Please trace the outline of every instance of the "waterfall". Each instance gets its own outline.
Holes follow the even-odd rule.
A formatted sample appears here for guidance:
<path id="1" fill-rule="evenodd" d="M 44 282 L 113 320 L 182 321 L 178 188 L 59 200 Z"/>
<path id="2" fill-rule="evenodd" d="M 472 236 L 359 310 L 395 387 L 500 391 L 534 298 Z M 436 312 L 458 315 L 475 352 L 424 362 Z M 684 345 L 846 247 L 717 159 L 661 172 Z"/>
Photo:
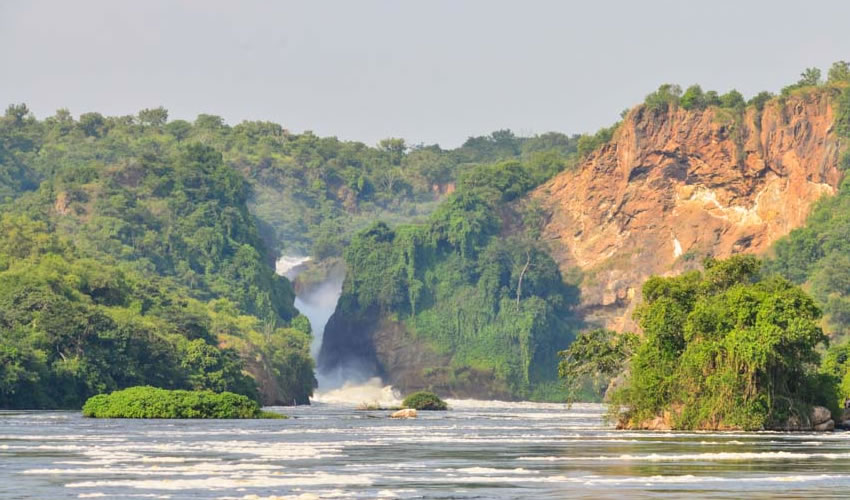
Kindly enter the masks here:
<path id="1" fill-rule="evenodd" d="M 367 373 L 355 364 L 348 364 L 327 372 L 317 372 L 316 376 L 319 386 L 314 400 L 321 402 L 331 401 L 356 403 L 369 402 L 378 402 L 385 404 L 398 403 L 398 395 L 390 386 L 386 386 L 372 373 Z M 313 334 L 311 346 L 311 356 L 316 360 L 322 345 L 325 326 L 333 313 L 341 295 L 344 278 L 344 270 L 340 268 L 331 270 L 322 282 L 296 291 L 295 308 L 309 319 Z M 312 260 L 309 256 L 284 256 L 279 257 L 275 267 L 278 274 L 293 280 L 306 269 L 306 264 Z"/>

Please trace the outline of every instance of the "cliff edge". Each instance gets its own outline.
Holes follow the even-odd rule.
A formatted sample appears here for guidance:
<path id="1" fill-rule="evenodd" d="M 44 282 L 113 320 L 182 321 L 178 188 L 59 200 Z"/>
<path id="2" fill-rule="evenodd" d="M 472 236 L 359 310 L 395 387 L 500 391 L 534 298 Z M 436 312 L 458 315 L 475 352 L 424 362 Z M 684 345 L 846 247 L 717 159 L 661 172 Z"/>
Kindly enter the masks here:
<path id="1" fill-rule="evenodd" d="M 575 170 L 563 172 L 538 188 L 530 195 L 542 203 L 547 215 L 542 236 L 551 242 L 552 254 L 564 272 L 577 267 L 582 270 L 582 309 L 588 322 L 618 330 L 634 329 L 631 318 L 641 283 L 652 274 L 671 275 L 699 266 L 704 256 L 726 257 L 738 253 L 762 253 L 778 238 L 803 225 L 813 203 L 822 196 L 834 194 L 843 176 L 838 166 L 840 140 L 833 132 L 833 105 L 830 90 L 818 90 L 768 102 L 761 111 L 752 106 L 740 111 L 718 108 L 690 111 L 672 105 L 665 110 L 653 110 L 642 104 L 629 112 L 609 143 L 589 155 Z"/>

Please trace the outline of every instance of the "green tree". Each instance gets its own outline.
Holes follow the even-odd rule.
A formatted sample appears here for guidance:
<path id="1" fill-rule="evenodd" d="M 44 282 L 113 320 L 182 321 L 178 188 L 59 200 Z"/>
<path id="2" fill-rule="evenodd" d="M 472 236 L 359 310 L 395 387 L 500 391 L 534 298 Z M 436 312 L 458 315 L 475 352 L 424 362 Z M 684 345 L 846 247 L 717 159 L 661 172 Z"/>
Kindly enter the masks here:
<path id="1" fill-rule="evenodd" d="M 608 382 L 626 370 L 628 361 L 634 353 L 635 349 L 639 343 L 639 338 L 631 333 L 620 334 L 610 330 L 600 329 L 580 333 L 574 342 L 566 350 L 559 352 L 560 360 L 558 370 L 559 376 L 567 386 L 568 402 L 575 402 L 580 395 L 579 391 L 586 382 L 592 383 L 596 392 L 593 396 L 603 396 L 602 392 L 608 387 Z"/>
<path id="2" fill-rule="evenodd" d="M 160 107 L 149 109 L 144 109 L 138 112 L 138 120 L 141 125 L 153 127 L 161 127 L 165 125 L 168 117 L 168 113 L 166 109 L 161 106 Z"/>
<path id="3" fill-rule="evenodd" d="M 698 109 L 702 109 L 706 106 L 705 99 L 702 89 L 699 85 L 692 85 L 686 89 L 681 98 L 680 103 L 683 108 L 687 110 Z"/>
<path id="4" fill-rule="evenodd" d="M 662 84 L 657 90 L 646 97 L 644 102 L 646 107 L 651 111 L 666 111 L 669 107 L 678 105 L 682 93 L 680 85 L 666 83 L 668 84 Z"/>
<path id="5" fill-rule="evenodd" d="M 810 67 L 805 69 L 800 76 L 800 80 L 798 80 L 797 85 L 802 86 L 816 86 L 820 84 L 822 74 L 820 69 L 814 67 Z"/>
<path id="6" fill-rule="evenodd" d="M 745 106 L 746 103 L 741 93 L 734 89 L 733 89 L 728 92 L 720 96 L 720 105 L 725 108 L 737 108 Z"/>
<path id="7" fill-rule="evenodd" d="M 841 60 L 833 63 L 828 72 L 827 83 L 850 82 L 850 62 Z"/>
<path id="8" fill-rule="evenodd" d="M 86 136 L 95 137 L 99 137 L 104 134 L 105 121 L 103 117 L 100 113 L 93 112 L 89 113 L 85 113 L 81 114 L 78 123 L 79 127 Z"/>
<path id="9" fill-rule="evenodd" d="M 759 112 L 763 111 L 766 104 L 768 102 L 773 98 L 773 94 L 767 91 L 762 91 L 750 99 L 747 104 L 749 105 L 753 105 Z"/>

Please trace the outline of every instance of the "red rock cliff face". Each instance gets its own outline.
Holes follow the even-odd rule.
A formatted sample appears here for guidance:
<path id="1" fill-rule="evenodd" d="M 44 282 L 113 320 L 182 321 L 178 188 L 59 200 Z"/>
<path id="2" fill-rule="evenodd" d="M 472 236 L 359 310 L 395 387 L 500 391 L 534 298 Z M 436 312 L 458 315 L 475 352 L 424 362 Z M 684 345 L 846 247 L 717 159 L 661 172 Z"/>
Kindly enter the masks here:
<path id="1" fill-rule="evenodd" d="M 588 157 L 576 170 L 560 174 L 531 194 L 545 206 L 548 216 L 543 236 L 552 242 L 553 255 L 565 271 L 577 266 L 583 270 L 582 303 L 588 321 L 619 330 L 633 328 L 631 313 L 640 296 L 640 284 L 651 274 L 671 275 L 698 266 L 704 256 L 726 257 L 739 252 L 762 253 L 778 238 L 804 223 L 814 201 L 824 195 L 833 194 L 841 179 L 838 163 L 839 141 L 832 131 L 833 111 L 829 94 L 825 91 L 769 103 L 761 114 L 751 107 L 739 119 L 726 110 L 687 111 L 681 108 L 655 113 L 641 106 L 631 111 L 617 131 L 612 141 Z"/>

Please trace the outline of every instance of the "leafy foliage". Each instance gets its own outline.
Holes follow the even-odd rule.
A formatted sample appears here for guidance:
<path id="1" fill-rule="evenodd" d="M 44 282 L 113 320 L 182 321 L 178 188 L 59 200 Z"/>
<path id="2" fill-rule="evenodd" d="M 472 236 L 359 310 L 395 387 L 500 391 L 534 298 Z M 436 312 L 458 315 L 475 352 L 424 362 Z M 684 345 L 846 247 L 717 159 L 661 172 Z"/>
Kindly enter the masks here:
<path id="1" fill-rule="evenodd" d="M 447 403 L 433 393 L 426 391 L 417 391 L 405 397 L 402 403 L 402 408 L 410 408 L 422 411 L 444 411 L 448 409 Z"/>
<path id="2" fill-rule="evenodd" d="M 602 396 L 610 381 L 625 370 L 627 362 L 631 357 L 639 343 L 639 338 L 631 333 L 618 333 L 604 328 L 580 333 L 569 348 L 559 353 L 561 360 L 559 364 L 559 376 L 565 383 L 567 387 L 567 401 L 571 403 L 577 400 L 581 389 L 589 382 L 596 387 L 593 396 Z"/>
<path id="3" fill-rule="evenodd" d="M 667 412 L 673 415 L 675 426 L 683 429 L 722 428 L 760 429 L 781 424 L 791 415 L 807 416 L 810 405 L 832 403 L 829 385 L 817 371 L 819 357 L 816 348 L 827 340 L 818 323 L 820 312 L 812 300 L 798 287 L 780 277 L 760 278 L 760 262 L 752 256 L 736 256 L 724 261 L 706 260 L 705 274 L 695 271 L 671 278 L 652 277 L 643 286 L 644 302 L 635 313 L 645 336 L 630 361 L 631 371 L 624 386 L 614 395 L 614 404 L 626 408 L 620 418 L 634 424 Z"/>
<path id="4" fill-rule="evenodd" d="M 310 133 L 295 135 L 274 124 L 252 122 L 221 128 L 217 141 L 226 161 L 242 172 L 251 184 L 255 195 L 252 201 L 253 210 L 265 223 L 267 242 L 277 250 L 327 257 L 339 255 L 352 234 L 380 218 L 396 223 L 421 222 L 454 187 L 463 173 L 479 164 L 510 160 L 535 161 L 538 166 L 538 177 L 550 177 L 574 161 L 577 138 L 553 132 L 532 137 L 517 137 L 509 130 L 496 131 L 488 136 L 470 137 L 460 148 L 445 150 L 436 145 L 408 145 L 402 139 L 390 138 L 380 141 L 377 147 L 330 138 L 320 138 Z"/>
<path id="5" fill-rule="evenodd" d="M 24 105 L 11 106 L 0 122 L 1 163 L 15 167 L 6 200 L 0 209 L 0 407 L 77 408 L 91 395 L 136 385 L 237 392 L 255 398 L 276 391 L 275 402 L 307 402 L 314 383 L 308 338 L 289 327 L 297 316 L 291 284 L 272 272 L 254 219 L 246 207 L 250 191 L 242 176 L 224 163 L 221 153 L 197 140 L 168 136 L 167 113 L 161 108 L 142 111 L 138 117 L 107 118 L 92 112 L 74 121 L 65 110 L 43 121 L 34 120 Z"/>
<path id="6" fill-rule="evenodd" d="M 578 154 L 580 158 L 584 158 L 611 140 L 620 123 L 616 123 L 608 128 L 602 128 L 593 135 L 582 135 L 579 139 L 577 145 Z"/>
<path id="7" fill-rule="evenodd" d="M 253 400 L 244 396 L 228 392 L 168 390 L 146 386 L 138 386 L 106 394 L 100 394 L 88 399 L 82 409 L 84 417 L 106 418 L 207 419 L 239 419 L 268 417 L 266 413 L 261 411 L 259 405 Z"/>
<path id="8" fill-rule="evenodd" d="M 571 307 L 576 301 L 576 291 L 564 284 L 557 266 L 538 241 L 524 234 L 500 235 L 503 224 L 497 210 L 533 186 L 535 171 L 525 163 L 503 162 L 477 167 L 461 178 L 458 188 L 431 216 L 427 224 L 399 226 L 393 229 L 380 222 L 354 236 L 344 255 L 348 270 L 336 316 L 344 318 L 346 323 L 361 322 L 364 328 L 389 315 L 404 323 L 407 333 L 437 352 L 451 358 L 449 378 L 465 376 L 470 370 L 492 374 L 494 383 L 503 384 L 518 397 L 530 397 L 538 384 L 555 379 L 556 352 L 572 340 L 573 322 Z"/>
<path id="9" fill-rule="evenodd" d="M 787 236 L 777 241 L 773 247 L 773 258 L 766 263 L 767 269 L 780 274 L 795 283 L 808 285 L 813 296 L 824 312 L 827 331 L 837 338 L 847 338 L 850 333 L 850 237 L 850 186 L 846 180 L 837 195 L 820 200 L 813 208 L 805 226 L 794 230 Z"/>

